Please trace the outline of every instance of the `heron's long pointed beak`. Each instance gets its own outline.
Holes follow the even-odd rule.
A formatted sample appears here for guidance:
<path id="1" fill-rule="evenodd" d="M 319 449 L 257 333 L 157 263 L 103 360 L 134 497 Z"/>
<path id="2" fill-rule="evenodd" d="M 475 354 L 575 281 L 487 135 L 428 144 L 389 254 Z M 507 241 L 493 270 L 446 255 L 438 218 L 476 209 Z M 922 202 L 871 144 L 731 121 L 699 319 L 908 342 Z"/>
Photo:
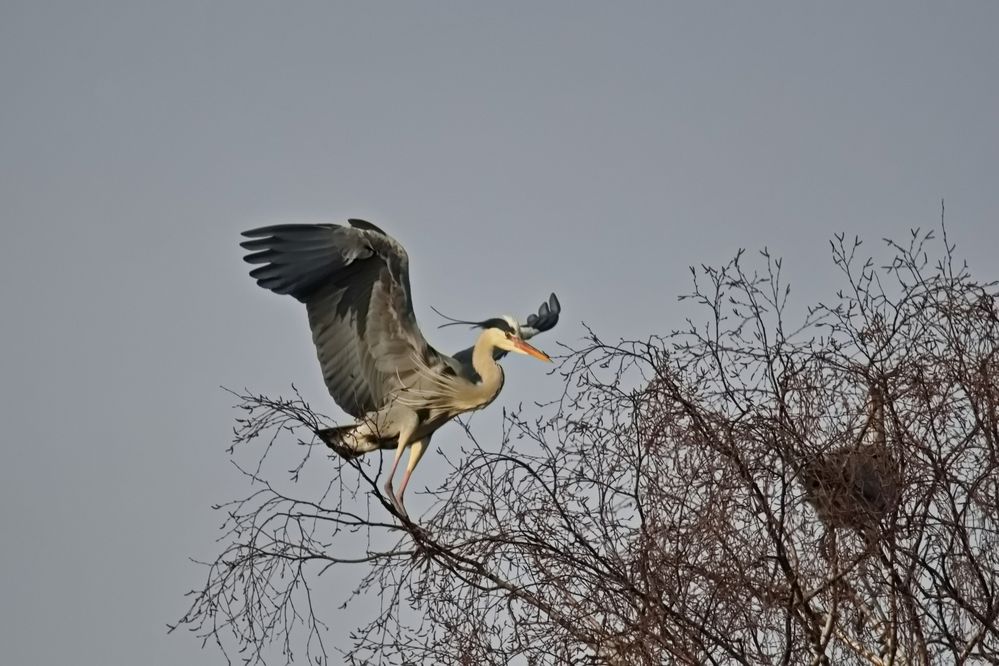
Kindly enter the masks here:
<path id="1" fill-rule="evenodd" d="M 514 341 L 514 345 L 521 351 L 526 354 L 546 362 L 551 362 L 551 358 L 546 354 L 520 338 L 516 338 Z"/>

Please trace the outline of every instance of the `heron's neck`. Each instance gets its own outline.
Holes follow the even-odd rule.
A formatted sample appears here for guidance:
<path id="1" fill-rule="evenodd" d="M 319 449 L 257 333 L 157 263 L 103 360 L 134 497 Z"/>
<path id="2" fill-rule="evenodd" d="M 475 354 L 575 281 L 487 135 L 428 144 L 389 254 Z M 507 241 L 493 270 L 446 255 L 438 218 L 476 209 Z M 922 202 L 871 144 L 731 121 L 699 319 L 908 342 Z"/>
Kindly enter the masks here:
<path id="1" fill-rule="evenodd" d="M 481 379 L 481 384 L 485 387 L 493 388 L 501 386 L 503 379 L 503 371 L 494 359 L 493 352 L 497 345 L 492 332 L 488 330 L 480 335 L 473 349 L 472 358 L 472 366 Z"/>

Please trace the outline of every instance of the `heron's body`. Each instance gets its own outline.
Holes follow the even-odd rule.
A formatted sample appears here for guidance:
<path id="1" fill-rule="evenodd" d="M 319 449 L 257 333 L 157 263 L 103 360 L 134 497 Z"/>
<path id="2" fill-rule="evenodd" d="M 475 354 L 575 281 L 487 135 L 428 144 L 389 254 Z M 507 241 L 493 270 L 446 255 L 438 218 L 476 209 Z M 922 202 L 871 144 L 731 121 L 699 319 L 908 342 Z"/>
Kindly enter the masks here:
<path id="1" fill-rule="evenodd" d="M 560 308 L 555 295 L 522 327 L 509 316 L 473 323 L 483 329 L 473 348 L 449 357 L 430 346 L 416 323 L 410 286 L 407 253 L 397 241 L 370 222 L 350 219 L 348 225 L 322 224 L 277 225 L 244 232 L 248 263 L 263 264 L 250 272 L 262 287 L 294 297 L 305 304 L 326 386 L 337 405 L 357 420 L 352 425 L 320 431 L 318 435 L 336 451 L 349 457 L 384 448 L 396 448 L 396 457 L 386 485 L 399 512 L 403 514 L 402 496 L 412 471 L 423 455 L 434 432 L 459 414 L 484 407 L 494 400 L 503 386 L 503 371 L 495 361 L 511 350 L 549 361 L 548 357 L 523 340 L 556 324 Z M 411 446 L 411 455 L 399 494 L 392 494 L 392 478 L 402 453 Z"/>
<path id="2" fill-rule="evenodd" d="M 494 358 L 495 345 L 487 331 L 479 336 L 469 363 L 464 365 L 451 358 L 444 373 L 447 379 L 427 379 L 422 376 L 411 386 L 401 391 L 397 399 L 379 410 L 367 413 L 354 425 L 321 431 L 320 436 L 334 448 L 339 446 L 357 455 L 380 449 L 395 449 L 398 445 L 399 437 L 412 428 L 409 440 L 414 442 L 428 438 L 448 421 L 463 413 L 487 407 L 499 395 L 504 383 L 504 372 Z M 422 402 L 424 398 L 440 388 L 442 381 L 449 387 L 452 399 L 446 402 L 441 400 Z"/>

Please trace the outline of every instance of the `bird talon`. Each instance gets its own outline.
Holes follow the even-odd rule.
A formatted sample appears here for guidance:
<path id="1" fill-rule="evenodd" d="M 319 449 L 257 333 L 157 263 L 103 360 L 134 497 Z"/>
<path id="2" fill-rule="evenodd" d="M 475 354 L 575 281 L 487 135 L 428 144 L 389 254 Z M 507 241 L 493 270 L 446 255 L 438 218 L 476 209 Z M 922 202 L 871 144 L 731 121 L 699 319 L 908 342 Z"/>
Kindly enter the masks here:
<path id="1" fill-rule="evenodd" d="M 389 481 L 383 486 L 383 490 L 391 505 L 398 513 L 405 515 L 405 511 L 400 502 L 394 490 L 393 484 Z"/>
<path id="2" fill-rule="evenodd" d="M 396 494 L 391 483 L 387 483 L 384 487 L 384 491 L 392 506 L 399 515 L 409 521 L 409 516 L 403 504 L 400 496 Z"/>
<path id="3" fill-rule="evenodd" d="M 393 503 L 399 515 L 407 520 L 410 520 L 408 513 L 404 505 L 401 493 L 393 495 Z"/>

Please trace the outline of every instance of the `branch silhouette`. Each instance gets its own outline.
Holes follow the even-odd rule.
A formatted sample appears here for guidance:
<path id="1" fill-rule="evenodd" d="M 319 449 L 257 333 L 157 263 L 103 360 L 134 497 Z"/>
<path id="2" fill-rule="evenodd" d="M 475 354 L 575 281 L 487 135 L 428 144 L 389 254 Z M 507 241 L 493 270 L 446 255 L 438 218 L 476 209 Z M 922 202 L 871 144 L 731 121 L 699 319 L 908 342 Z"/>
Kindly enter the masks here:
<path id="1" fill-rule="evenodd" d="M 886 241 L 887 261 L 865 257 L 860 240 L 836 236 L 830 247 L 844 284 L 833 300 L 796 312 L 779 260 L 765 251 L 751 261 L 743 251 L 724 266 L 692 268 L 692 290 L 680 298 L 697 312 L 678 330 L 637 340 L 606 341 L 590 328 L 579 346 L 564 346 L 558 368 L 566 388 L 553 402 L 506 413 L 500 440 L 482 445 L 468 426 L 461 450 L 444 451 L 449 473 L 429 494 L 430 507 L 417 522 L 399 514 L 381 488 L 382 462 L 376 457 L 346 459 L 325 447 L 314 434 L 329 424 L 296 394 L 287 400 L 239 392 L 234 454 L 251 451 L 256 465 L 242 468 L 253 490 L 246 498 L 217 507 L 225 516 L 219 556 L 205 564 L 207 575 L 178 624 L 244 662 L 487 664 L 874 664 L 999 663 L 999 376 L 996 283 L 979 283 L 958 259 L 943 233 L 914 231 L 905 242 Z M 317 601 L 323 574 L 349 570 L 353 588 L 342 601 L 378 600 L 374 617 L 359 619 L 347 645 L 330 646 Z M 275 479 L 263 462 L 274 447 L 300 445 L 304 456 L 285 478 Z M 326 482 L 308 485 L 309 474 Z"/>

